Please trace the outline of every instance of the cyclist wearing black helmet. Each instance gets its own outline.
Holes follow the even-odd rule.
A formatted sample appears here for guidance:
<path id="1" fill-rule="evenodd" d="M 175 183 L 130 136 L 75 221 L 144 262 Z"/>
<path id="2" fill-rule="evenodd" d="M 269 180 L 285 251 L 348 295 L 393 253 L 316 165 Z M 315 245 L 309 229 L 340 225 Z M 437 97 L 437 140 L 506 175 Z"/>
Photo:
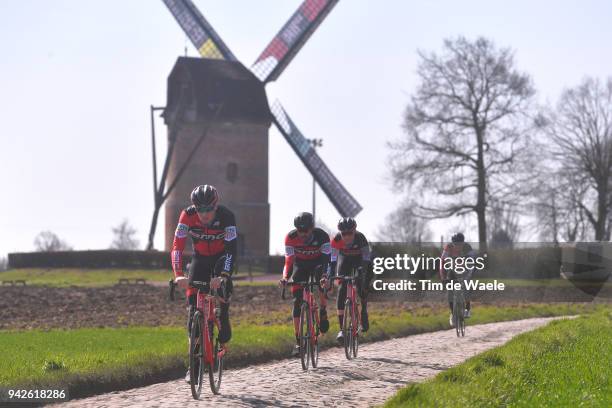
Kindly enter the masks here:
<path id="1" fill-rule="evenodd" d="M 315 273 L 317 281 L 321 280 L 323 273 L 328 271 L 331 251 L 329 236 L 323 229 L 314 226 L 313 214 L 306 212 L 302 212 L 295 217 L 294 222 L 295 229 L 291 230 L 285 238 L 285 263 L 280 284 L 285 284 L 291 276 L 294 282 L 307 281 L 311 273 Z M 294 298 L 293 311 L 293 318 L 296 342 L 292 355 L 295 356 L 299 355 L 299 341 L 298 337 L 300 310 L 303 299 L 303 289 L 297 286 L 292 286 L 291 290 Z M 320 288 L 320 328 L 322 333 L 328 332 L 329 326 L 326 309 L 327 302 L 322 288 Z"/>
<path id="2" fill-rule="evenodd" d="M 444 262 L 446 258 L 472 258 L 476 256 L 475 252 L 469 244 L 465 242 L 465 238 L 462 232 L 458 232 L 452 236 L 451 243 L 444 246 L 441 256 L 441 267 L 439 272 L 441 281 L 445 284 L 453 278 L 455 271 L 451 270 L 446 270 L 444 267 Z M 452 292 L 449 291 L 448 296 L 448 300 L 451 313 L 449 320 L 451 327 L 453 326 L 453 317 L 452 313 L 453 309 Z M 471 303 L 466 292 L 466 309 L 464 315 L 467 318 L 471 317 Z M 465 281 L 471 278 L 472 271 L 468 270 L 463 275 Z"/>
<path id="3" fill-rule="evenodd" d="M 361 275 L 356 284 L 361 301 L 361 321 L 363 333 L 367 331 L 369 326 L 367 307 L 367 296 L 370 283 L 373 277 L 373 273 L 370 264 L 370 250 L 368 242 L 364 235 L 360 232 L 356 230 L 357 224 L 353 218 L 341 218 L 338 223 L 337 227 L 339 231 L 332 240 L 331 244 L 332 248 L 330 272 L 327 277 L 328 280 L 332 281 L 334 276 L 345 276 L 353 271 L 353 269 L 361 267 Z M 343 281 L 338 291 L 337 298 L 337 311 L 340 328 L 343 327 L 344 308 L 347 294 L 347 283 Z M 339 342 L 343 342 L 343 333 L 341 328 L 336 338 Z"/>
<path id="4" fill-rule="evenodd" d="M 223 295 L 221 289 L 223 285 L 227 302 L 220 304 L 220 328 L 219 339 L 224 348 L 231 337 L 231 328 L 229 320 L 229 297 L 232 291 L 232 282 L 231 278 L 237 250 L 237 232 L 234 214 L 226 207 L 218 204 L 219 200 L 219 195 L 215 187 L 208 185 L 199 185 L 191 193 L 191 205 L 181 212 L 176 230 L 171 253 L 172 264 L 175 280 L 179 287 L 186 289 L 186 296 L 188 303 L 188 337 L 191 326 L 195 308 L 197 290 L 189 286 L 189 282 L 194 281 L 210 282 L 210 287 Z M 192 238 L 193 256 L 190 263 L 188 277 L 184 276 L 182 265 L 182 254 L 188 236 Z M 186 379 L 190 378 L 188 370 Z"/>

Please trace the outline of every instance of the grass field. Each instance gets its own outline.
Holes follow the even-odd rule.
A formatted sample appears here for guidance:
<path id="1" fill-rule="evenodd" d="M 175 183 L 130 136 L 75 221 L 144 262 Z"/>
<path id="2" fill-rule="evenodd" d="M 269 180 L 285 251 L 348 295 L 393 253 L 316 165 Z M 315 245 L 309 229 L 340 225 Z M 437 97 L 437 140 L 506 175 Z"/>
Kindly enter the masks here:
<path id="1" fill-rule="evenodd" d="M 0 332 L 0 348 L 4 357 L 0 360 L 0 386 L 14 386 L 29 387 L 56 386 L 67 387 L 74 396 L 148 383 L 173 376 L 186 365 L 186 333 L 183 327 L 148 328 L 144 327 L 130 327 L 117 329 L 100 329 L 5 331 Z M 235 366 L 264 361 L 287 356 L 294 341 L 291 325 L 265 325 L 242 322 L 234 327 L 228 363 Z M 371 341 L 448 328 L 448 313 L 440 311 L 430 315 L 406 312 L 393 315 L 372 313 L 371 328 L 364 340 Z M 532 305 L 528 307 L 497 308 L 488 306 L 480 306 L 469 323 L 473 324 L 541 316 L 552 316 L 592 312 L 605 307 L 592 305 Z M 332 317 L 331 334 L 323 337 L 322 346 L 332 346 L 338 324 Z"/>
<path id="2" fill-rule="evenodd" d="M 170 270 L 161 269 L 157 270 L 146 269 L 96 269 L 62 268 L 47 269 L 35 268 L 25 268 L 23 269 L 14 269 L 0 273 L 0 281 L 13 280 L 24 280 L 30 285 L 58 287 L 79 286 L 92 287 L 111 286 L 117 284 L 119 279 L 145 279 L 149 282 L 168 282 L 172 274 Z M 240 284 L 263 285 L 269 284 L 264 282 L 249 282 L 241 281 Z M 254 277 L 262 272 L 253 272 Z M 239 276 L 246 276 L 246 272 L 242 272 Z"/>
<path id="3" fill-rule="evenodd" d="M 400 391 L 384 407 L 537 407 L 612 407 L 612 309 L 608 308 L 576 319 L 555 321 L 540 329 L 520 335 L 504 345 L 476 356 L 461 364 L 438 375 L 433 379 L 424 383 L 410 385 Z"/>

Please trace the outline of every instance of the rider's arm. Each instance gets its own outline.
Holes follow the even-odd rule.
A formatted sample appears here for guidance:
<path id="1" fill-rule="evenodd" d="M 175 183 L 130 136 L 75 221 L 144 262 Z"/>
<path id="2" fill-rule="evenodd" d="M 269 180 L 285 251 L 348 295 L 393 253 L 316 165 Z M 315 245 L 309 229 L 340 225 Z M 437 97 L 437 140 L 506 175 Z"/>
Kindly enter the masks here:
<path id="1" fill-rule="evenodd" d="M 371 253 L 369 244 L 367 240 L 363 234 L 361 235 L 362 239 L 361 248 L 362 267 L 364 271 L 368 271 L 367 270 L 371 261 Z"/>
<path id="2" fill-rule="evenodd" d="M 294 248 L 289 240 L 288 235 L 285 239 L 285 262 L 283 272 L 283 279 L 288 280 L 291 273 L 292 273 L 295 256 L 295 252 Z"/>
<path id="3" fill-rule="evenodd" d="M 326 233 L 324 233 L 320 248 L 320 265 L 322 265 L 324 273 L 325 272 L 330 270 L 330 262 L 332 250 L 329 237 Z"/>
<path id="4" fill-rule="evenodd" d="M 340 245 L 338 240 L 334 239 L 331 242 L 330 264 L 326 274 L 328 279 L 332 277 L 337 275 L 337 263 L 338 257 L 340 250 Z"/>
<path id="5" fill-rule="evenodd" d="M 231 276 L 233 272 L 233 267 L 235 260 L 237 252 L 237 230 L 236 225 L 235 218 L 232 213 L 228 218 L 229 218 L 226 223 L 225 232 L 224 243 L 225 261 L 223 270 L 221 273 L 222 276 Z"/>
<path id="6" fill-rule="evenodd" d="M 178 224 L 175 233 L 171 252 L 171 256 L 172 266 L 175 277 L 185 276 L 184 275 L 182 267 L 182 253 L 184 249 L 189 229 L 189 224 L 188 217 L 185 211 L 182 211 L 180 215 Z"/>

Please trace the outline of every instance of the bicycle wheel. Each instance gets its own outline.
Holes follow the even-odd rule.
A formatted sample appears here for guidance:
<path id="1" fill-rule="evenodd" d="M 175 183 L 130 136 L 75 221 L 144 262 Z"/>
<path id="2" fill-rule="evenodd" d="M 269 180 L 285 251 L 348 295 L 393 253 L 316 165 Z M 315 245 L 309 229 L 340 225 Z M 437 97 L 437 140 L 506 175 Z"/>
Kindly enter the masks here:
<path id="1" fill-rule="evenodd" d="M 201 392 L 204 366 L 203 361 L 203 342 L 202 317 L 200 312 L 196 311 L 193 317 L 190 335 L 189 365 L 190 369 L 190 384 L 192 395 L 194 399 L 199 399 Z"/>
<path id="2" fill-rule="evenodd" d="M 308 318 L 309 311 L 308 304 L 304 302 L 301 307 L 300 316 L 299 331 L 298 335 L 299 339 L 299 349 L 300 358 L 303 370 L 307 371 L 309 366 L 310 344 Z"/>
<path id="3" fill-rule="evenodd" d="M 464 336 L 465 329 L 464 328 L 464 315 L 465 303 L 463 297 L 464 296 L 456 295 L 454 296 L 453 311 L 453 318 L 456 331 L 457 337 L 461 337 Z"/>
<path id="4" fill-rule="evenodd" d="M 215 338 L 214 333 L 215 326 L 213 322 L 209 322 L 209 329 L 210 345 L 214 344 L 214 347 L 212 348 L 213 360 L 211 364 L 210 361 L 207 365 L 209 375 L 209 379 L 211 390 L 214 394 L 219 394 L 222 376 L 223 368 L 223 357 L 219 357 L 220 343 L 218 338 Z"/>
<path id="5" fill-rule="evenodd" d="M 354 304 L 354 310 L 353 314 L 354 318 L 354 333 L 351 346 L 353 358 L 356 358 L 358 354 L 359 343 L 360 325 L 360 317 L 359 304 Z"/>
<path id="6" fill-rule="evenodd" d="M 311 329 L 314 334 L 312 337 L 310 344 L 310 355 L 313 368 L 316 368 L 318 364 L 319 353 L 319 349 L 318 336 L 320 331 L 319 326 L 317 323 L 316 316 L 317 310 L 313 310 L 310 316 L 311 325 Z"/>
<path id="7" fill-rule="evenodd" d="M 350 299 L 346 299 L 345 303 L 343 325 L 344 345 L 345 355 L 348 360 L 352 360 L 353 331 L 354 323 L 354 319 L 351 301 Z"/>

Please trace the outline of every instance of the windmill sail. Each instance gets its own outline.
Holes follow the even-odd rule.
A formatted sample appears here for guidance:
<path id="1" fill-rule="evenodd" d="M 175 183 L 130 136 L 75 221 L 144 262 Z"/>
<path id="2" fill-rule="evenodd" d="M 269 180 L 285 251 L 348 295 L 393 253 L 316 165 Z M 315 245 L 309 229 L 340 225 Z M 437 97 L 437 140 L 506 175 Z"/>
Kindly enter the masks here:
<path id="1" fill-rule="evenodd" d="M 190 0 L 162 0 L 164 2 L 179 24 L 203 58 L 220 59 L 234 61 L 238 61 L 207 21 Z"/>
<path id="2" fill-rule="evenodd" d="M 276 79 L 339 0 L 305 0 L 261 55 L 251 69 L 262 82 L 268 82 Z M 342 216 L 355 216 L 363 209 L 355 199 L 344 187 L 332 173 L 286 113 L 278 101 L 270 107 L 275 124 L 332 203 Z M 203 57 L 237 61 L 237 59 L 190 0 L 163 0 L 180 25 Z"/>
<path id="3" fill-rule="evenodd" d="M 274 122 L 287 141 L 321 187 L 342 217 L 354 217 L 361 211 L 362 207 L 331 172 L 307 140 L 289 117 L 278 101 L 275 101 L 271 107 Z"/>
<path id="4" fill-rule="evenodd" d="M 276 80 L 319 25 L 339 0 L 305 0 L 273 39 L 256 61 L 252 67 L 252 70 L 259 79 L 265 83 Z"/>

